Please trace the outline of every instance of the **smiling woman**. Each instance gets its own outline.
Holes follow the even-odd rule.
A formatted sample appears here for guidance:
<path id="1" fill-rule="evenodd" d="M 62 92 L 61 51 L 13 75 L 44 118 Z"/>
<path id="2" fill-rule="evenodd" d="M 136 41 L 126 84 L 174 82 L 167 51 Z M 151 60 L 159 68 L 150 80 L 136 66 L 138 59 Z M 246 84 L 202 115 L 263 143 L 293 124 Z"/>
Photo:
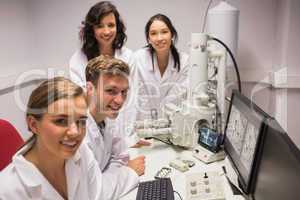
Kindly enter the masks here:
<path id="1" fill-rule="evenodd" d="M 101 172 L 91 152 L 85 145 L 81 143 L 85 135 L 85 124 L 87 117 L 87 104 L 85 95 L 82 88 L 76 85 L 68 79 L 58 77 L 44 82 L 33 91 L 29 99 L 26 116 L 27 124 L 29 129 L 33 134 L 32 138 L 14 155 L 12 163 L 0 173 L 0 178 L 8 181 L 0 183 L 0 199 L 29 199 L 33 198 L 42 199 L 106 199 L 101 197 Z M 36 190 L 37 187 L 41 189 Z"/>
<path id="2" fill-rule="evenodd" d="M 85 87 L 86 83 L 85 76 L 85 69 L 88 61 L 100 55 L 106 55 L 120 59 L 128 64 L 132 55 L 132 51 L 127 48 L 123 46 L 125 42 L 127 37 L 125 33 L 126 28 L 123 22 L 117 9 L 111 2 L 107 1 L 101 1 L 90 8 L 85 18 L 85 22 L 82 22 L 83 26 L 80 32 L 80 38 L 82 42 L 82 48 L 73 55 L 70 60 L 70 76 L 72 80 L 80 86 Z"/>
<path id="3" fill-rule="evenodd" d="M 181 101 L 181 96 L 187 83 L 188 63 L 188 56 L 184 53 L 179 53 L 175 45 L 177 38 L 177 32 L 170 19 L 166 16 L 162 14 L 156 14 L 149 19 L 145 27 L 145 34 L 147 42 L 147 46 L 139 50 L 134 53 L 134 65 L 137 69 L 137 84 L 139 82 L 137 98 L 137 120 L 143 120 L 153 118 L 162 117 L 162 107 L 167 103 L 176 103 Z"/>
<path id="4" fill-rule="evenodd" d="M 133 60 L 132 51 L 124 46 L 127 38 L 126 33 L 125 35 L 126 28 L 115 5 L 108 1 L 101 1 L 92 6 L 88 12 L 82 24 L 83 26 L 80 32 L 80 37 L 82 44 L 81 49 L 76 51 L 71 58 L 69 64 L 70 76 L 71 80 L 80 86 L 86 88 L 86 81 L 85 70 L 89 61 L 99 56 L 106 56 L 120 60 L 127 64 L 132 72 L 134 72 L 132 65 Z M 134 90 L 130 90 L 128 95 L 128 99 L 118 117 L 106 123 L 114 124 L 117 130 L 116 132 L 126 139 L 127 146 L 131 146 L 137 139 L 133 134 L 133 125 L 135 118 L 135 111 L 132 92 Z M 132 87 L 135 73 L 131 73 L 127 83 Z"/>

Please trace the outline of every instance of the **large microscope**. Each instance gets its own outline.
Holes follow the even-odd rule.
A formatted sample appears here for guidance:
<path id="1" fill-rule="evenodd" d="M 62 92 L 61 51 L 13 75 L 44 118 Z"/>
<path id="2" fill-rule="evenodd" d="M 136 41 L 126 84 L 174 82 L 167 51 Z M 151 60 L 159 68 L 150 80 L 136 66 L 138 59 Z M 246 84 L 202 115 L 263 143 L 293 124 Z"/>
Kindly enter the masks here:
<path id="1" fill-rule="evenodd" d="M 223 100 L 225 95 L 225 79 L 226 53 L 225 49 L 210 39 L 209 35 L 202 33 L 191 33 L 190 59 L 188 77 L 189 87 L 187 91 L 187 99 L 182 99 L 181 105 L 177 105 L 170 103 L 165 105 L 163 110 L 164 118 L 140 121 L 136 122 L 135 127 L 138 136 L 144 138 L 154 137 L 164 141 L 167 141 L 175 145 L 187 148 L 193 148 L 197 143 L 199 135 L 199 130 L 202 128 L 208 128 L 216 131 L 221 132 L 221 110 L 224 104 Z"/>
<path id="2" fill-rule="evenodd" d="M 226 75 L 232 73 L 231 70 L 233 66 L 233 54 L 236 54 L 238 36 L 238 24 L 239 10 L 222 0 L 218 5 L 208 11 L 207 20 L 207 28 L 206 32 L 191 34 L 188 80 L 188 88 L 186 92 L 186 98 L 182 100 L 180 105 L 176 105 L 171 103 L 166 104 L 163 109 L 164 117 L 159 119 L 147 119 L 135 122 L 135 130 L 138 136 L 142 138 L 155 138 L 162 141 L 166 141 L 171 144 L 185 148 L 192 149 L 199 152 L 201 148 L 199 145 L 199 139 L 204 130 L 206 130 L 206 136 L 215 133 L 212 135 L 223 135 L 225 126 L 226 116 L 226 107 L 225 102 L 226 86 L 229 80 Z M 229 50 L 232 59 L 227 59 Z M 236 71 L 238 67 L 235 65 Z"/>

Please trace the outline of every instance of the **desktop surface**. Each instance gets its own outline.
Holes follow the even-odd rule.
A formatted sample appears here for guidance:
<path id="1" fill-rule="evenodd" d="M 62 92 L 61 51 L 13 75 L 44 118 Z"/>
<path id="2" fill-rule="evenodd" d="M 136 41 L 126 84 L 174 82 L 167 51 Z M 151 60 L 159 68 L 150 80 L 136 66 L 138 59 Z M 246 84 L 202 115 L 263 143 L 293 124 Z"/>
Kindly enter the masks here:
<path id="1" fill-rule="evenodd" d="M 187 199 L 186 182 L 186 176 L 187 174 L 203 172 L 212 171 L 222 171 L 222 166 L 224 165 L 224 161 L 220 161 L 209 164 L 204 163 L 194 157 L 193 156 L 192 150 L 185 150 L 167 145 L 157 141 L 151 140 L 152 144 L 150 147 L 134 148 L 130 148 L 130 157 L 133 158 L 141 154 L 146 156 L 145 162 L 146 162 L 145 174 L 140 177 L 140 181 L 146 181 L 153 180 L 156 173 L 163 167 L 169 167 L 169 162 L 179 157 L 182 158 L 192 160 L 195 162 L 195 166 L 189 169 L 189 171 L 183 173 L 173 168 L 170 177 L 173 185 L 173 189 L 179 193 L 183 199 Z M 226 179 L 222 175 L 222 179 L 224 183 L 224 190 L 226 199 L 235 200 L 243 200 L 243 197 L 239 196 L 234 196 L 228 184 Z M 137 188 L 132 191 L 126 195 L 121 198 L 121 200 L 131 200 L 136 199 L 137 192 Z M 180 199 L 177 194 L 174 193 L 174 200 Z"/>

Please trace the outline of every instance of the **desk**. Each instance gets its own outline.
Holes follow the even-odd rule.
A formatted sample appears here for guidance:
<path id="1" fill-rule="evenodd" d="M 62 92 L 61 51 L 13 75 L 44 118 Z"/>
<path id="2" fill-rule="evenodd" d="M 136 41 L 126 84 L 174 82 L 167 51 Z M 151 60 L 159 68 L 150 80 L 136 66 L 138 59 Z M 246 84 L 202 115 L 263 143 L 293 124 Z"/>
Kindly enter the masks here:
<path id="1" fill-rule="evenodd" d="M 181 149 L 167 145 L 158 141 L 152 141 L 152 145 L 149 147 L 144 147 L 135 149 L 133 148 L 130 149 L 130 157 L 133 158 L 139 155 L 146 155 L 146 165 L 145 174 L 140 177 L 140 181 L 153 180 L 155 175 L 158 170 L 165 166 L 169 167 L 169 162 L 174 159 L 178 157 L 185 159 L 193 160 L 195 162 L 195 166 L 188 171 L 183 173 L 179 171 L 172 168 L 172 172 L 170 176 L 172 181 L 173 189 L 180 193 L 183 199 L 186 200 L 185 181 L 185 175 L 189 173 L 201 172 L 206 171 L 221 171 L 225 161 L 221 161 L 209 164 L 206 164 L 198 160 L 192 156 L 192 151 L 186 150 Z M 233 194 L 227 182 L 227 180 L 223 177 L 226 199 L 231 200 L 244 200 L 244 198 Z M 137 188 L 132 191 L 126 195 L 121 198 L 121 200 L 135 200 L 137 192 Z M 174 194 L 175 200 L 180 199 L 177 194 Z"/>

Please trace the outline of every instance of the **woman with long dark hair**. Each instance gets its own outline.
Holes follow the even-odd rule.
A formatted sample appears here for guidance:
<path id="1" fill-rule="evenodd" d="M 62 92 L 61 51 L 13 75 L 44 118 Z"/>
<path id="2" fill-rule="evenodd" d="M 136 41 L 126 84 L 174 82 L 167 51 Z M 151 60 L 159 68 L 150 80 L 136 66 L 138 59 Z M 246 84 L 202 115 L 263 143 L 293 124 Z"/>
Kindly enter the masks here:
<path id="1" fill-rule="evenodd" d="M 113 57 L 121 60 L 128 64 L 131 68 L 132 55 L 132 51 L 124 46 L 127 37 L 125 33 L 126 28 L 116 7 L 110 1 L 101 1 L 90 8 L 83 23 L 83 27 L 81 30 L 80 34 L 82 42 L 82 47 L 70 59 L 70 79 L 85 89 L 86 83 L 85 71 L 88 61 L 101 55 Z M 138 139 L 132 135 L 131 137 L 133 124 L 134 118 L 132 112 L 132 107 L 130 104 L 131 101 L 129 97 L 128 103 L 124 107 L 117 119 L 110 121 L 110 123 L 115 123 L 118 132 L 126 138 L 128 146 L 132 146 Z M 132 84 L 132 77 L 129 77 L 130 84 Z"/>
<path id="2" fill-rule="evenodd" d="M 188 62 L 188 56 L 184 53 L 179 53 L 175 45 L 177 38 L 177 32 L 170 19 L 166 16 L 162 14 L 156 14 L 150 18 L 145 27 L 145 34 L 148 45 L 134 53 L 134 64 L 137 70 L 138 98 L 137 119 L 140 120 L 161 117 L 162 114 L 161 109 L 167 103 L 179 103 L 181 100 L 180 94 L 181 94 L 186 83 L 188 68 L 187 66 Z"/>
<path id="3" fill-rule="evenodd" d="M 80 32 L 80 37 L 82 42 L 82 46 L 80 50 L 76 51 L 74 55 L 71 57 L 69 65 L 70 65 L 70 76 L 72 81 L 85 88 L 86 81 L 85 76 L 85 69 L 88 61 L 100 55 L 107 55 L 121 60 L 128 63 L 132 55 L 132 51 L 123 46 L 127 38 L 126 33 L 125 35 L 126 28 L 123 22 L 117 9 L 111 2 L 107 1 L 101 1 L 90 8 L 87 14 L 83 23 L 82 22 L 83 26 Z"/>

